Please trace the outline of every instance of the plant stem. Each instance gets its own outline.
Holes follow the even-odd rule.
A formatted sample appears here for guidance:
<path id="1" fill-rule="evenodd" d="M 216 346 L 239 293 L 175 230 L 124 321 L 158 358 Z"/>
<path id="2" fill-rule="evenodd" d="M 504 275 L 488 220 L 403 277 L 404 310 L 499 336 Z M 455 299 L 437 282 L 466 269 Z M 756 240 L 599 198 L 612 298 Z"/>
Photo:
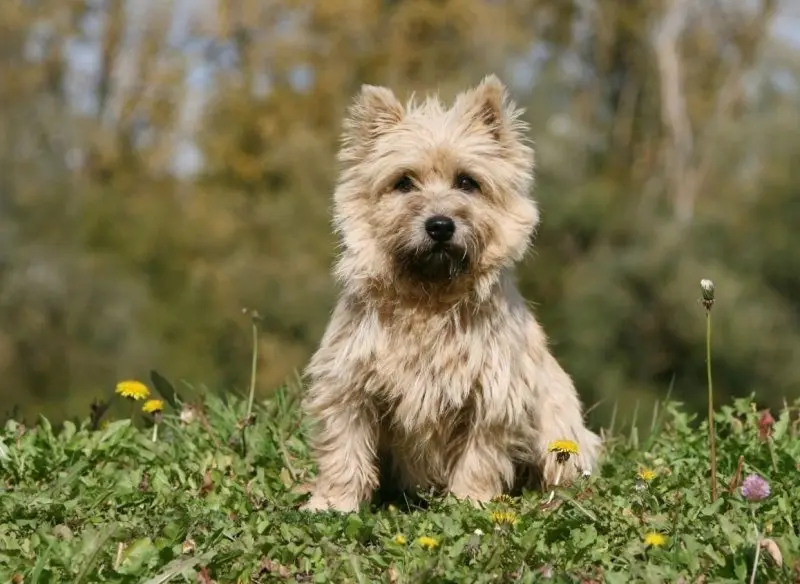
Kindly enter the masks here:
<path id="1" fill-rule="evenodd" d="M 773 444 L 772 437 L 768 436 L 767 439 L 768 448 L 770 453 L 773 471 L 776 473 L 778 472 L 777 466 L 777 462 Z"/>
<path id="2" fill-rule="evenodd" d="M 153 443 L 157 441 L 158 433 L 158 428 L 159 424 L 158 423 L 154 423 L 153 428 L 152 439 Z"/>
<path id="3" fill-rule="evenodd" d="M 251 422 L 254 400 L 254 396 L 256 383 L 258 350 L 258 328 L 257 313 L 251 312 L 252 344 L 251 378 L 246 416 L 242 422 L 241 427 L 242 457 L 247 457 L 247 444 L 246 431 Z"/>
<path id="4" fill-rule="evenodd" d="M 754 523 L 754 528 L 756 536 L 755 544 L 756 546 L 755 553 L 751 575 L 749 582 L 750 584 L 754 584 L 758 563 L 761 545 L 759 530 Z"/>
<path id="5" fill-rule="evenodd" d="M 547 501 L 547 504 L 551 503 L 554 497 L 555 493 L 555 489 L 559 486 L 560 480 L 563 470 L 563 463 L 559 463 L 558 469 L 554 483 L 551 491 Z"/>
<path id="6" fill-rule="evenodd" d="M 252 414 L 256 381 L 258 348 L 258 328 L 256 319 L 252 319 L 252 328 L 253 344 L 251 368 L 251 381 L 250 386 L 246 420 L 249 420 Z"/>
<path id="7" fill-rule="evenodd" d="M 709 308 L 706 311 L 706 356 L 708 387 L 708 424 L 710 455 L 711 471 L 711 499 L 713 503 L 717 500 L 716 456 L 714 419 L 713 394 L 711 356 L 711 312 Z"/>

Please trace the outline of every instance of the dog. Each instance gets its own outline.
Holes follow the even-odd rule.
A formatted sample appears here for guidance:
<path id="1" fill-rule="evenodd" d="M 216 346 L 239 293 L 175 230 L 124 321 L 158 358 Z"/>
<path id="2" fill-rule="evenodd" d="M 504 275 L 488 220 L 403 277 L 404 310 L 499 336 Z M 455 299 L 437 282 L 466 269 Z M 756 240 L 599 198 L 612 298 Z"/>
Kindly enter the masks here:
<path id="1" fill-rule="evenodd" d="M 529 194 L 534 185 L 535 153 L 526 135 L 529 129 L 500 79 L 490 74 L 474 87 L 459 94 L 448 109 L 435 95 L 403 105 L 389 88 L 364 84 L 345 115 L 338 158 L 341 167 L 333 197 L 333 223 L 341 248 L 333 271 L 342 291 L 320 343 L 305 371 L 309 384 L 303 400 L 304 413 L 315 423 L 310 445 L 318 472 L 303 510 L 351 512 L 370 499 L 379 484 L 383 463 L 402 489 L 433 488 L 479 505 L 536 476 L 541 487 L 566 483 L 595 466 L 601 449 L 601 439 L 584 425 L 581 402 L 572 381 L 549 351 L 546 336 L 515 285 L 514 268 L 527 252 L 539 221 L 539 207 Z M 554 454 L 549 446 L 560 439 L 577 443 L 578 453 Z"/>

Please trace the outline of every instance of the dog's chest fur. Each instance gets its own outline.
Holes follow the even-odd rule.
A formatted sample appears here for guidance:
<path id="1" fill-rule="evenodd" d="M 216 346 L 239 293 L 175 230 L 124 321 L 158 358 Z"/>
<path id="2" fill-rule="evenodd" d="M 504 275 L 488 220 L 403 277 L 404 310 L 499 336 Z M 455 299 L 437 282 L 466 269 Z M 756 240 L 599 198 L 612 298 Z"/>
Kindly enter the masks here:
<path id="1" fill-rule="evenodd" d="M 393 462 L 403 480 L 411 479 L 421 484 L 440 484 L 445 480 L 461 449 L 465 446 L 469 432 L 481 428 L 495 436 L 508 435 L 509 445 L 517 439 L 515 432 L 525 414 L 524 379 L 521 369 L 530 358 L 525 349 L 524 315 L 512 313 L 504 303 L 479 311 L 464 309 L 442 313 L 396 308 L 390 313 L 367 311 L 366 317 L 373 341 L 369 378 L 365 390 L 374 398 L 381 421 L 381 449 L 392 453 Z"/>
<path id="2" fill-rule="evenodd" d="M 395 308 L 391 314 L 373 314 L 376 330 L 372 378 L 368 391 L 378 399 L 385 420 L 394 430 L 421 438 L 428 433 L 440 433 L 448 429 L 454 430 L 466 424 L 473 425 L 481 420 L 491 423 L 507 423 L 517 388 L 512 387 L 512 380 L 521 378 L 513 372 L 520 364 L 520 355 L 525 354 L 523 325 L 502 309 L 475 311 L 466 307 L 442 313 L 422 311 L 412 308 Z M 495 393 L 490 396 L 486 395 L 487 390 Z"/>

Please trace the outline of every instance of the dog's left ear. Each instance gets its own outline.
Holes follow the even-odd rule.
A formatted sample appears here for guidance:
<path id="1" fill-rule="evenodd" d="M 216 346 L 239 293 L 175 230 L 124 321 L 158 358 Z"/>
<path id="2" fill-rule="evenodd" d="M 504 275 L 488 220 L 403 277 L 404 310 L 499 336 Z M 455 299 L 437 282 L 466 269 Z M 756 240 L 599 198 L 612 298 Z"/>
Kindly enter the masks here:
<path id="1" fill-rule="evenodd" d="M 477 87 L 464 93 L 457 98 L 455 106 L 461 110 L 463 115 L 478 124 L 486 126 L 494 138 L 500 141 L 519 139 L 526 129 L 524 124 L 519 118 L 522 111 L 510 100 L 505 86 L 496 75 L 492 74 L 485 77 Z"/>
<path id="2" fill-rule="evenodd" d="M 342 148 L 339 156 L 342 161 L 358 162 L 362 160 L 364 155 L 374 140 L 398 124 L 403 118 L 405 114 L 404 108 L 389 88 L 365 84 L 349 108 L 343 125 Z"/>

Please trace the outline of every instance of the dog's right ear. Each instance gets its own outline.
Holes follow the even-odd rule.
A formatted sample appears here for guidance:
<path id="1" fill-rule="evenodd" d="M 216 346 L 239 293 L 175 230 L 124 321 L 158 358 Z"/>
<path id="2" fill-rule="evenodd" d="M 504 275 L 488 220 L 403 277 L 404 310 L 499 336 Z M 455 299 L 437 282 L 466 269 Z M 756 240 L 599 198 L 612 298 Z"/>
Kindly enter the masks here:
<path id="1" fill-rule="evenodd" d="M 402 119 L 405 113 L 404 108 L 389 88 L 365 84 L 349 108 L 343 124 L 342 147 L 339 158 L 346 162 L 354 162 L 362 160 L 366 150 L 375 139 L 398 124 Z"/>

